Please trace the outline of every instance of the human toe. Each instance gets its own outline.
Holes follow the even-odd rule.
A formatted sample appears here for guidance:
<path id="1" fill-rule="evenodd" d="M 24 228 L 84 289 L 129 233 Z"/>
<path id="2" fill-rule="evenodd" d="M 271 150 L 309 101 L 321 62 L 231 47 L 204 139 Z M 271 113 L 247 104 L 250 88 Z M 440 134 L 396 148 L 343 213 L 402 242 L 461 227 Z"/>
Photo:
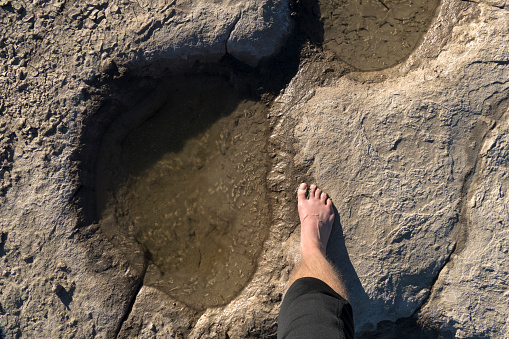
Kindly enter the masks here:
<path id="1" fill-rule="evenodd" d="M 307 188 L 307 184 L 305 183 L 301 183 L 299 186 L 297 193 L 298 199 L 305 199 L 305 196 Z"/>
<path id="2" fill-rule="evenodd" d="M 313 184 L 310 187 L 310 197 L 314 197 L 315 195 L 315 191 L 317 190 L 317 186 Z"/>

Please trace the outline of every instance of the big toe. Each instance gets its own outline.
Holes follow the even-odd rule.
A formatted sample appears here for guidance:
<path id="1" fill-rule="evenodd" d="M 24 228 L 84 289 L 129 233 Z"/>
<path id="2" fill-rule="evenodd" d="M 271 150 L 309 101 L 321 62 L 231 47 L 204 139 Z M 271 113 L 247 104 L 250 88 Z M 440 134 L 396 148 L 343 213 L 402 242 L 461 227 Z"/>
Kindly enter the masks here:
<path id="1" fill-rule="evenodd" d="M 305 199 L 306 192 L 307 188 L 307 184 L 305 183 L 301 183 L 298 189 L 297 195 L 299 200 Z"/>

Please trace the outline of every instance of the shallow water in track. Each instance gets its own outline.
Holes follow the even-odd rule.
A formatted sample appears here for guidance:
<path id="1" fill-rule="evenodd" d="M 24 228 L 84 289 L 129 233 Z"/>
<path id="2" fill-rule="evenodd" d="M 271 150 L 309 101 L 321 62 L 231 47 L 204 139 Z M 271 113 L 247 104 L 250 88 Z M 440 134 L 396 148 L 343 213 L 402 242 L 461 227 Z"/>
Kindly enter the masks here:
<path id="1" fill-rule="evenodd" d="M 227 82 L 222 79 L 202 76 L 176 81 L 168 90 L 166 103 L 152 116 L 122 137 L 119 154 L 109 157 L 102 157 L 97 190 L 103 205 L 99 207 L 103 219 L 111 221 L 103 223 L 110 233 L 118 228 L 142 244 L 151 260 L 158 267 L 158 274 L 150 274 L 144 283 L 159 288 L 176 299 L 198 310 L 228 303 L 246 286 L 254 271 L 269 225 L 269 215 L 266 198 L 267 155 L 265 149 L 268 136 L 267 107 L 262 103 L 240 99 Z"/>
<path id="2" fill-rule="evenodd" d="M 321 17 L 324 27 L 324 46 L 335 53 L 337 57 L 358 69 L 366 71 L 383 69 L 396 65 L 408 57 L 418 44 L 429 27 L 431 21 L 435 15 L 439 0 L 319 0 Z"/>

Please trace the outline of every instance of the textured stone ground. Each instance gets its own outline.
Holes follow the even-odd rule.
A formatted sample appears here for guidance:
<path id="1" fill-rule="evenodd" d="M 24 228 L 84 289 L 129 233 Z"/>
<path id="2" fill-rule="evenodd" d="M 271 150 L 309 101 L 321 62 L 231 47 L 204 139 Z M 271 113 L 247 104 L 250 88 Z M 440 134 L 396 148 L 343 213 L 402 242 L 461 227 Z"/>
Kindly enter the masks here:
<path id="1" fill-rule="evenodd" d="M 273 162 L 267 178 L 272 226 L 250 284 L 229 304 L 199 313 L 142 282 L 150 266 L 139 245 L 131 242 L 129 256 L 101 231 L 94 216 L 95 164 L 101 137 L 112 120 L 151 95 L 157 99 L 157 79 L 179 71 L 229 73 L 230 81 L 239 83 L 234 68 L 224 67 L 225 61 L 254 66 L 285 50 L 289 35 L 300 16 L 286 0 L 218 1 L 2 1 L 0 7 L 0 335 L 7 338 L 132 337 L 272 337 L 277 327 L 277 313 L 288 274 L 297 257 L 298 232 L 294 192 L 300 180 L 314 181 L 330 194 L 340 216 L 345 245 L 337 232 L 328 249 L 332 261 L 346 268 L 359 336 L 385 337 L 377 332 L 408 331 L 410 337 L 506 337 L 508 305 L 508 191 L 509 3 L 504 0 L 468 1 L 445 0 L 416 50 L 403 63 L 383 71 L 357 72 L 327 51 L 304 43 L 298 71 L 273 103 L 268 117 L 272 130 L 269 154 Z"/>

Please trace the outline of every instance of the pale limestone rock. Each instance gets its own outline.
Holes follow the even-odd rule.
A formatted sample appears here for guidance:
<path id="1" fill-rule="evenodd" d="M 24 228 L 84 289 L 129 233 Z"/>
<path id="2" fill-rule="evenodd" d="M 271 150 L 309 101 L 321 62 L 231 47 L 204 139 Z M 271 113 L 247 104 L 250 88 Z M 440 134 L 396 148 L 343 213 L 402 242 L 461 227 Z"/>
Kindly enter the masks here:
<path id="1" fill-rule="evenodd" d="M 504 338 L 508 332 L 507 319 L 508 315 L 509 289 L 507 278 L 509 271 L 507 260 L 509 249 L 509 231 L 507 227 L 509 220 L 507 196 L 509 185 L 508 173 L 509 145 L 509 115 L 506 111 L 493 130 L 486 136 L 479 154 L 478 168 L 472 179 L 471 189 L 468 194 L 466 205 L 468 221 L 465 226 L 468 232 L 467 239 L 460 252 L 452 256 L 450 263 L 441 273 L 435 285 L 429 301 L 421 311 L 421 316 L 428 321 L 442 324 L 444 332 L 459 338 L 481 337 Z"/>
<path id="2" fill-rule="evenodd" d="M 268 1 L 259 1 L 247 4 L 246 8 L 242 12 L 230 35 L 226 45 L 228 53 L 251 66 L 257 66 L 260 60 L 274 55 L 279 52 L 279 48 L 274 50 L 274 46 L 283 46 L 292 28 L 293 22 L 290 16 L 290 10 L 288 2 L 284 0 L 270 0 Z"/>
<path id="3" fill-rule="evenodd" d="M 376 80 L 377 73 L 345 76 L 329 86 L 317 88 L 306 96 L 304 89 L 310 80 L 303 71 L 294 79 L 281 99 L 285 116 L 298 121 L 293 132 L 299 143 L 295 160 L 298 165 L 309 166 L 309 176 L 331 196 L 340 214 L 349 257 L 355 270 L 348 278 L 352 294 L 357 330 L 361 332 L 373 329 L 379 321 L 409 317 L 427 301 L 435 277 L 446 264 L 435 287 L 442 293 L 435 293 L 426 309 L 432 325 L 442 329 L 444 336 L 455 332 L 458 337 L 485 335 L 503 337 L 503 321 L 509 314 L 506 307 L 493 305 L 506 293 L 501 278 L 507 270 L 507 262 L 502 259 L 504 231 L 492 238 L 490 229 L 507 221 L 503 212 L 508 202 L 504 192 L 504 184 L 497 174 L 479 170 L 485 136 L 505 111 L 509 88 L 507 29 L 509 17 L 506 10 L 480 3 L 465 10 L 463 19 L 454 26 L 450 37 L 435 59 L 418 60 L 411 57 L 408 63 L 379 74 L 386 76 L 386 80 L 366 84 L 367 79 Z M 493 196 L 484 201 L 484 209 L 471 211 L 467 199 L 484 193 L 472 183 L 484 181 Z M 475 248 L 486 251 L 484 261 L 477 252 L 476 261 L 468 263 Z M 342 260 L 331 247 L 331 257 L 337 261 Z M 459 258 L 449 261 L 449 257 L 464 249 Z M 503 159 L 503 142 L 498 151 L 497 159 Z M 480 287 L 483 271 L 489 279 Z M 463 300 L 470 293 L 472 301 Z M 417 68 L 407 65 L 418 62 Z M 487 300 L 482 303 L 476 302 L 479 298 Z"/>

